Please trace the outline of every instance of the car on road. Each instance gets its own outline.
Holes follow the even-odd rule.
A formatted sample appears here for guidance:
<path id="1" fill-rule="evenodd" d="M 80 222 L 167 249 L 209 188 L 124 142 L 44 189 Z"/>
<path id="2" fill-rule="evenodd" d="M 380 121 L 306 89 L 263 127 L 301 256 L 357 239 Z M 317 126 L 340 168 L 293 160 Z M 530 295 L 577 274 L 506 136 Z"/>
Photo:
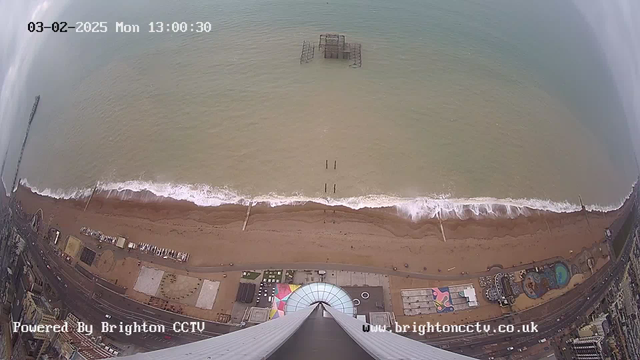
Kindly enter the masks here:
<path id="1" fill-rule="evenodd" d="M 105 318 L 110 319 L 112 318 L 112 316 L 108 314 L 105 314 Z"/>
<path id="2" fill-rule="evenodd" d="M 514 347 L 507 347 L 506 350 L 511 351 L 515 350 L 514 349 Z"/>
<path id="3" fill-rule="evenodd" d="M 548 339 L 544 338 L 537 341 L 540 343 L 543 343 L 547 341 L 547 340 Z"/>

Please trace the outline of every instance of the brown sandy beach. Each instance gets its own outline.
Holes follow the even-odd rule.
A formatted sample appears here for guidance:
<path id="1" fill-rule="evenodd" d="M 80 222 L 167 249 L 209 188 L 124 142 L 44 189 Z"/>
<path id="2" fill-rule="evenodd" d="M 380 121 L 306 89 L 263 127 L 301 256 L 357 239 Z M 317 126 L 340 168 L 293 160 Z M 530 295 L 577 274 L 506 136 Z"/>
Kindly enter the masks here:
<path id="1" fill-rule="evenodd" d="M 630 203 L 618 210 L 607 213 L 588 213 L 582 212 L 563 214 L 541 212 L 512 219 L 448 220 L 442 221 L 446 237 L 445 243 L 437 219 L 414 222 L 398 217 L 393 209 L 370 209 L 358 210 L 314 204 L 276 207 L 254 206 L 245 231 L 241 231 L 248 208 L 237 205 L 228 205 L 217 207 L 200 207 L 188 202 L 170 200 L 145 202 L 109 198 L 96 194 L 85 212 L 86 200 L 59 200 L 40 196 L 21 186 L 16 194 L 25 211 L 32 213 L 42 207 L 45 222 L 60 229 L 64 235 L 79 235 L 80 227 L 85 226 L 100 230 L 107 234 L 120 234 L 135 242 L 144 242 L 191 253 L 190 266 L 214 266 L 232 263 L 244 268 L 252 264 L 307 263 L 335 263 L 368 266 L 389 269 L 395 266 L 404 271 L 404 263 L 409 265 L 408 271 L 430 274 L 447 273 L 447 269 L 454 268 L 451 273 L 486 271 L 489 266 L 500 265 L 506 268 L 560 256 L 567 258 L 603 240 L 605 230 Z"/>

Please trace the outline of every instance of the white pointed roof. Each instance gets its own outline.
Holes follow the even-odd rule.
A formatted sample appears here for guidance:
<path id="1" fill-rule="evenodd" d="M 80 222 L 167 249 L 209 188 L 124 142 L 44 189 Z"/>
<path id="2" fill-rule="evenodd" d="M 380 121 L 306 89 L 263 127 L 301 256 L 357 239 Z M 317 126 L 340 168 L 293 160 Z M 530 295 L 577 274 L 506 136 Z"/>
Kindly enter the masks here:
<path id="1" fill-rule="evenodd" d="M 352 299 L 343 289 L 335 285 L 327 283 L 311 283 L 299 288 L 291 294 L 287 301 L 285 309 L 285 313 L 289 313 L 304 309 L 312 304 L 320 302 L 325 303 L 337 310 L 349 315 L 354 316 L 355 311 Z"/>

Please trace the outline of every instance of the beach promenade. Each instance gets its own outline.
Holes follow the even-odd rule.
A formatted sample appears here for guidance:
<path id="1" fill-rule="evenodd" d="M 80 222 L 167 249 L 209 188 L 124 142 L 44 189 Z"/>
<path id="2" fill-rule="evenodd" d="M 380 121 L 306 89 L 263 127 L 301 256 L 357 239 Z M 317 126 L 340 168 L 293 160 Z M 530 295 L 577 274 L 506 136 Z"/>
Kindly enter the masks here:
<path id="1" fill-rule="evenodd" d="M 27 214 L 42 209 L 44 223 L 61 230 L 65 239 L 69 234 L 83 239 L 84 246 L 99 253 L 97 243 L 78 234 L 80 227 L 87 226 L 127 237 L 130 241 L 150 243 L 192 253 L 189 263 L 180 263 L 143 253 L 109 248 L 115 262 L 131 258 L 184 272 L 203 275 L 220 273 L 227 274 L 252 269 L 325 269 L 375 273 L 418 281 L 452 282 L 467 281 L 503 270 L 514 271 L 566 259 L 586 248 L 608 245 L 604 242 L 604 231 L 617 218 L 628 211 L 629 204 L 616 212 L 607 213 L 539 214 L 531 218 L 446 221 L 443 225 L 448 234 L 446 243 L 439 236 L 438 224 L 433 222 L 411 223 L 384 212 L 360 212 L 309 208 L 259 209 L 253 212 L 246 230 L 242 230 L 246 212 L 243 207 L 193 208 L 188 204 L 143 204 L 97 198 L 88 206 L 80 201 L 56 200 L 33 194 L 21 186 L 16 197 Z M 519 313 L 516 317 L 497 317 L 493 322 L 517 322 L 538 318 L 541 322 L 554 306 L 562 308 L 562 303 L 587 293 L 591 282 L 598 282 L 599 276 L 565 295 L 536 308 Z M 101 293 L 110 304 L 105 308 L 126 320 L 139 317 L 126 302 L 135 299 L 118 300 L 122 295 L 102 289 Z M 454 336 L 426 338 L 427 342 L 457 346 L 458 351 L 464 351 L 470 341 Z M 60 263 L 66 278 L 74 278 L 74 285 L 89 287 L 86 277 Z M 572 300 L 566 311 L 572 314 L 582 308 Z M 474 338 L 473 343 L 495 342 L 499 339 Z M 208 334 L 213 335 L 230 331 L 224 327 Z M 175 338 L 171 344 L 194 340 Z M 611 265 L 606 263 L 599 274 L 610 270 Z M 547 331 L 554 331 L 556 324 L 549 323 Z M 154 348 L 163 347 L 163 338 Z M 522 338 L 522 345 L 533 340 Z M 119 284 L 129 283 L 125 278 Z M 468 237 L 473 232 L 477 237 Z"/>

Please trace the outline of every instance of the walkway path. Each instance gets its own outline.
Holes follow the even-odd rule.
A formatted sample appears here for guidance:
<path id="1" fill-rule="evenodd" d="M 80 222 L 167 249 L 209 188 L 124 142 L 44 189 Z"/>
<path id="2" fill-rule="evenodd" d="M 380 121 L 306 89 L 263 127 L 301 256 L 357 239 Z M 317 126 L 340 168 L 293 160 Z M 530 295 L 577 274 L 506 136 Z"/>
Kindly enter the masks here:
<path id="1" fill-rule="evenodd" d="M 504 271 L 513 272 L 538 266 L 539 267 L 560 261 L 568 261 L 560 256 L 535 262 L 502 269 L 499 264 L 494 265 L 491 269 L 483 272 L 462 275 L 456 271 L 448 272 L 442 268 L 442 273 L 432 274 L 410 271 L 404 268 L 399 268 L 403 265 L 398 263 L 398 270 L 379 267 L 338 263 L 253 263 L 213 266 L 192 266 L 169 259 L 165 259 L 137 250 L 130 251 L 106 244 L 102 244 L 103 250 L 97 249 L 97 242 L 93 240 L 82 238 L 83 245 L 99 254 L 107 248 L 113 252 L 116 260 L 129 257 L 171 268 L 194 273 L 216 273 L 234 271 L 273 269 L 312 270 L 336 270 L 362 272 L 430 280 L 446 280 L 450 281 L 469 280 L 484 276 L 492 275 Z"/>
<path id="2" fill-rule="evenodd" d="M 555 257 L 553 258 L 505 269 L 495 267 L 485 272 L 461 275 L 462 274 L 447 274 L 446 269 L 444 274 L 427 274 L 402 270 L 396 270 L 377 267 L 336 263 L 281 263 L 277 264 L 269 263 L 235 264 L 233 266 L 227 265 L 208 267 L 175 266 L 167 265 L 167 266 L 185 270 L 189 272 L 200 273 L 210 273 L 230 271 L 258 270 L 265 269 L 285 269 L 304 270 L 308 269 L 338 270 L 373 273 L 430 280 L 449 280 L 453 281 L 458 280 L 474 279 L 483 276 L 492 275 L 504 271 L 512 272 L 526 269 L 537 266 L 541 266 L 559 261 L 566 260 L 561 257 Z"/>

